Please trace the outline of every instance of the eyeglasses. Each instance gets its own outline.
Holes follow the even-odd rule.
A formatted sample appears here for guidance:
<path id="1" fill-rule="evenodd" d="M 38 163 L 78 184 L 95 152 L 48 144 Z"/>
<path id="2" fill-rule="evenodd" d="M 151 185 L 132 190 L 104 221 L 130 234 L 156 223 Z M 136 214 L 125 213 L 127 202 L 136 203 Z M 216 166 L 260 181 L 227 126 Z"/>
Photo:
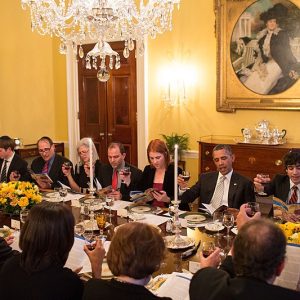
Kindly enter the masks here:
<path id="1" fill-rule="evenodd" d="M 80 155 L 84 155 L 89 153 L 89 150 L 85 150 L 83 151 L 79 151 L 78 154 Z"/>
<path id="2" fill-rule="evenodd" d="M 49 152 L 51 148 L 43 148 L 45 149 L 40 149 L 38 150 L 40 154 L 41 153 L 48 153 Z"/>

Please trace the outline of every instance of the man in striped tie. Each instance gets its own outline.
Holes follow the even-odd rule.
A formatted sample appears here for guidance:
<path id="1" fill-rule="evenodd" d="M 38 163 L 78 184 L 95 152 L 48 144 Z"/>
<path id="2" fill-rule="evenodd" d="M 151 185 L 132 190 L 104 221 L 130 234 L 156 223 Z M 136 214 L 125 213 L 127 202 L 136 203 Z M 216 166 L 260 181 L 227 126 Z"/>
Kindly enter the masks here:
<path id="1" fill-rule="evenodd" d="M 27 170 L 27 162 L 15 153 L 14 149 L 15 147 L 15 143 L 13 139 L 8 136 L 1 136 L 0 139 L 0 182 L 4 182 L 15 181 L 19 180 L 22 181 L 27 181 L 31 179 L 29 172 Z"/>
<path id="2" fill-rule="evenodd" d="M 278 174 L 271 180 L 267 178 L 262 179 L 260 176 L 256 176 L 254 179 L 255 188 L 257 192 L 264 192 L 268 195 L 273 195 L 280 199 L 288 204 L 300 203 L 300 196 L 299 192 L 300 186 L 300 150 L 294 149 L 286 154 L 283 159 L 286 172 L 286 175 Z"/>

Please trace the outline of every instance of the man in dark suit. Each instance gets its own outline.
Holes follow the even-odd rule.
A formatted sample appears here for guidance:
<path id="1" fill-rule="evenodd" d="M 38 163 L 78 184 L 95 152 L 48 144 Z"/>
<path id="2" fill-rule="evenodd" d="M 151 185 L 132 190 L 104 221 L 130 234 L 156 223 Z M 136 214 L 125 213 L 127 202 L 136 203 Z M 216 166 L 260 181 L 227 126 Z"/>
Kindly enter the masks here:
<path id="1" fill-rule="evenodd" d="M 99 169 L 99 173 L 100 174 L 96 175 L 99 181 L 103 188 L 108 186 L 112 186 L 112 192 L 108 194 L 118 200 L 121 199 L 125 200 L 129 200 L 129 193 L 131 190 L 135 190 L 136 186 L 139 181 L 141 177 L 142 171 L 135 167 L 125 162 L 126 153 L 123 144 L 117 142 L 113 142 L 108 147 L 108 156 L 109 164 L 102 164 Z M 124 174 L 124 167 L 129 167 L 129 174 Z"/>
<path id="2" fill-rule="evenodd" d="M 300 203 L 300 196 L 299 192 L 300 186 L 300 150 L 291 150 L 284 156 L 283 160 L 286 171 L 286 175 L 277 174 L 271 182 L 269 178 L 264 178 L 259 174 L 254 178 L 254 182 L 255 188 L 257 192 L 263 192 L 269 195 L 273 195 L 280 199 L 288 204 Z"/>
<path id="3" fill-rule="evenodd" d="M 214 210 L 224 205 L 228 207 L 240 209 L 241 204 L 248 202 L 255 202 L 255 197 L 253 183 L 246 178 L 233 171 L 232 165 L 235 159 L 235 157 L 230 146 L 221 144 L 214 147 L 212 155 L 217 171 L 215 172 L 203 173 L 196 184 L 182 194 L 180 208 L 185 210 L 189 210 L 187 203 L 194 201 L 199 196 L 199 207 L 201 207 L 201 203 L 210 204 Z M 182 187 L 184 183 L 183 179 L 179 175 L 178 180 L 179 185 Z"/>
<path id="4" fill-rule="evenodd" d="M 14 140 L 7 136 L 1 136 L 0 139 L 0 182 L 18 181 L 16 180 L 25 181 L 29 180 L 31 178 L 27 169 L 27 162 L 20 157 L 19 155 L 14 152 L 15 145 Z"/>
<path id="5" fill-rule="evenodd" d="M 65 162 L 69 162 L 72 168 L 72 163 L 66 158 L 59 155 L 55 153 L 55 146 L 52 140 L 48 137 L 44 136 L 38 140 L 37 145 L 39 153 L 40 153 L 40 157 L 34 159 L 31 165 L 32 171 L 37 174 L 46 174 L 50 177 L 53 182 L 51 183 L 46 180 L 37 179 L 37 183 L 39 187 L 44 189 L 48 189 L 60 186 L 59 182 L 60 182 L 66 185 L 69 185 L 67 178 L 64 175 L 62 171 L 62 166 Z"/>
<path id="6" fill-rule="evenodd" d="M 203 299 L 207 300 L 228 299 L 239 299 L 243 300 L 262 299 L 266 300 L 281 299 L 300 299 L 300 293 L 296 291 L 273 285 L 274 280 L 280 275 L 284 267 L 286 248 L 286 239 L 281 229 L 268 219 L 261 219 L 256 215 L 252 220 L 239 228 L 239 232 L 234 241 L 232 252 L 233 256 L 229 254 L 219 269 L 216 268 L 218 264 L 219 249 L 206 258 L 201 256 L 201 268 L 192 278 L 189 291 L 191 300 L 196 300 Z M 249 219 L 246 215 L 246 208 L 242 205 L 241 212 Z"/>

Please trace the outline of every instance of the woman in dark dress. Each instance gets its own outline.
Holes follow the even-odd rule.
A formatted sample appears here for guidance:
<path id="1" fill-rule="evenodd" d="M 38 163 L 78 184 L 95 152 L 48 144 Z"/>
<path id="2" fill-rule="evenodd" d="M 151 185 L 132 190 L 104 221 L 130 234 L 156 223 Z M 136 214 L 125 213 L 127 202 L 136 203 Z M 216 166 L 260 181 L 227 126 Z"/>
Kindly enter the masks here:
<path id="1" fill-rule="evenodd" d="M 21 230 L 19 245 L 22 252 L 9 258 L 3 265 L 0 275 L 1 299 L 52 299 L 81 299 L 83 290 L 83 284 L 78 275 L 68 268 L 64 268 L 67 259 L 74 242 L 74 218 L 71 210 L 65 205 L 58 203 L 43 202 L 32 208 L 26 221 Z"/>
<path id="2" fill-rule="evenodd" d="M 101 163 L 100 163 L 98 154 L 95 146 L 93 142 L 91 142 L 91 150 L 90 147 L 90 138 L 83 138 L 77 143 L 77 148 L 78 158 L 79 162 L 76 164 L 74 172 L 74 177 L 73 179 L 71 170 L 68 166 L 64 165 L 62 166 L 62 170 L 64 174 L 67 178 L 69 182 L 70 186 L 74 191 L 83 192 L 87 192 L 89 187 L 90 181 L 90 149 L 92 152 L 92 160 L 94 179 L 93 184 L 96 189 L 102 189 L 96 176 L 99 172 Z"/>
<path id="3" fill-rule="evenodd" d="M 149 282 L 152 273 L 159 269 L 165 253 L 165 245 L 162 237 L 156 228 L 147 224 L 133 222 L 131 223 L 126 223 L 118 228 L 113 237 L 107 256 L 107 262 L 109 267 L 115 278 L 110 280 L 94 279 L 89 280 L 86 284 L 83 297 L 84 300 L 103 299 L 139 300 L 171 299 L 169 298 L 163 298 L 156 296 L 144 287 Z M 93 259 L 93 251 L 86 250 L 91 262 Z M 94 260 L 94 265 L 98 265 L 101 268 L 103 256 L 96 264 Z M 100 273 L 96 269 L 94 273 Z"/>
<path id="4" fill-rule="evenodd" d="M 153 139 L 149 144 L 147 148 L 147 154 L 148 160 L 150 164 L 145 167 L 143 171 L 142 177 L 138 185 L 138 190 L 145 191 L 150 188 L 155 189 L 152 193 L 153 199 L 152 205 L 160 207 L 167 207 L 174 196 L 174 164 L 170 162 L 170 156 L 169 151 L 164 141 L 157 139 Z M 182 172 L 181 168 L 178 168 L 178 174 L 181 174 Z"/>

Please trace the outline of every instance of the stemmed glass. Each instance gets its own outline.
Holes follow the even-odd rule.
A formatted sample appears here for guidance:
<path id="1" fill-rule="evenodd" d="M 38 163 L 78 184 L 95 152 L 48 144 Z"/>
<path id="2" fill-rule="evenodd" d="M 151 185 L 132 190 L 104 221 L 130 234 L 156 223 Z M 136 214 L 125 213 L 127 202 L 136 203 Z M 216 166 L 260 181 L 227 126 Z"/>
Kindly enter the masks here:
<path id="1" fill-rule="evenodd" d="M 222 227 L 223 217 L 223 213 L 220 211 L 215 211 L 213 214 L 213 223 L 216 224 L 217 228 L 218 228 L 216 236 L 219 237 L 223 236 L 219 233 L 220 229 L 218 229 Z"/>
<path id="2" fill-rule="evenodd" d="M 226 238 L 229 240 L 231 238 L 230 233 L 230 229 L 234 224 L 234 216 L 231 212 L 227 211 L 226 210 L 223 214 L 223 224 L 227 229 L 227 233 Z"/>
<path id="3" fill-rule="evenodd" d="M 262 180 L 261 185 L 266 186 L 270 181 L 270 179 L 269 174 L 265 174 L 261 173 L 256 175 L 258 176 L 257 177 L 261 179 Z M 256 193 L 261 196 L 266 196 L 267 194 L 263 191 Z"/>
<path id="4" fill-rule="evenodd" d="M 20 212 L 20 221 L 23 225 L 25 223 L 27 218 L 29 214 L 29 210 L 27 209 L 22 209 Z"/>
<path id="5" fill-rule="evenodd" d="M 249 217 L 253 217 L 255 214 L 255 213 L 260 211 L 259 203 L 255 202 L 248 202 L 246 205 L 246 212 Z"/>
<path id="6" fill-rule="evenodd" d="M 95 235 L 94 237 L 93 223 L 90 221 L 89 221 L 84 228 L 83 236 L 85 240 L 85 242 L 88 248 L 91 250 L 94 248 L 92 243 L 94 239 Z"/>
<path id="7" fill-rule="evenodd" d="M 65 188 L 60 188 L 59 190 L 59 194 L 63 202 L 64 202 L 64 200 L 68 193 L 68 190 Z"/>
<path id="8" fill-rule="evenodd" d="M 114 198 L 109 196 L 106 196 L 105 200 L 106 202 L 106 204 L 109 209 L 109 223 L 111 223 L 111 219 L 113 215 L 112 216 L 111 209 L 112 205 L 113 207 L 114 202 Z"/>
<path id="9" fill-rule="evenodd" d="M 76 224 L 74 227 L 74 231 L 76 235 L 81 236 L 82 236 L 83 232 L 84 234 L 85 229 L 83 224 Z"/>
<path id="10" fill-rule="evenodd" d="M 103 239 L 105 226 L 106 226 L 106 215 L 104 211 L 102 211 L 96 214 L 96 220 L 100 233 L 100 238 Z"/>
<path id="11" fill-rule="evenodd" d="M 201 244 L 201 249 L 203 257 L 207 258 L 208 256 L 214 252 L 215 248 L 215 243 L 212 241 L 203 241 Z"/>
<path id="12" fill-rule="evenodd" d="M 185 182 L 189 181 L 190 177 L 190 172 L 186 170 L 182 171 L 182 172 L 181 176 Z M 181 188 L 181 190 L 186 190 L 190 188 L 186 187 L 185 188 Z"/>

